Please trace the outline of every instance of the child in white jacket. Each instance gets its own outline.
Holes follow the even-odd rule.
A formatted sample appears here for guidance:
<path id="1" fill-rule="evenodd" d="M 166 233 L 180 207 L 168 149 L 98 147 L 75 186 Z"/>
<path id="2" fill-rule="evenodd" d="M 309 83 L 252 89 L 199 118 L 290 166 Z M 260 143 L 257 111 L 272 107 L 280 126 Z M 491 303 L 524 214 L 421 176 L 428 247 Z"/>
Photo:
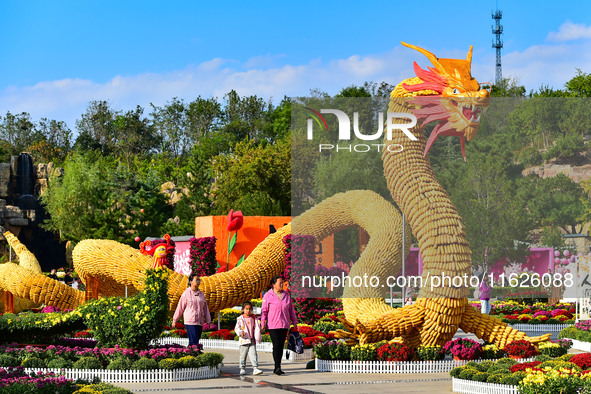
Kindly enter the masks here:
<path id="1" fill-rule="evenodd" d="M 235 329 L 236 334 L 239 336 L 240 350 L 240 375 L 246 375 L 246 356 L 248 355 L 253 367 L 253 375 L 260 375 L 263 373 L 258 367 L 258 358 L 256 348 L 256 343 L 260 343 L 262 339 L 261 329 L 261 325 L 260 321 L 256 319 L 253 313 L 253 306 L 248 300 L 242 304 L 242 315 L 238 317 Z"/>

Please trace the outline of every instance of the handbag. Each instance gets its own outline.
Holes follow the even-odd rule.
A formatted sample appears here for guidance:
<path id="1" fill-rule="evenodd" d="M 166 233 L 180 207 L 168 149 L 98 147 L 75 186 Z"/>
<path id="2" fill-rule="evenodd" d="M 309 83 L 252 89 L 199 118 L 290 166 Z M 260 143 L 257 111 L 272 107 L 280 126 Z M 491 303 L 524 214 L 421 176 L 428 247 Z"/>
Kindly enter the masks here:
<path id="1" fill-rule="evenodd" d="M 304 351 L 304 344 L 299 332 L 291 332 L 290 330 L 290 334 L 288 340 L 288 349 L 293 351 L 298 354 L 302 354 Z"/>

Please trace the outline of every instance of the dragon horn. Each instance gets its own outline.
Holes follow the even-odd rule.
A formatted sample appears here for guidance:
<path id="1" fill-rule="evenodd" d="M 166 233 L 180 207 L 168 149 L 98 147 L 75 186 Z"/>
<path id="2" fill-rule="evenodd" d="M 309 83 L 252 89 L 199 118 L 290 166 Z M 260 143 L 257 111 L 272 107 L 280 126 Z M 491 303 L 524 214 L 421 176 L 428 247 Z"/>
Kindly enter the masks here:
<path id="1" fill-rule="evenodd" d="M 471 45 L 468 52 L 467 57 L 467 61 L 470 66 L 471 66 L 472 57 L 473 47 L 472 45 Z"/>
<path id="2" fill-rule="evenodd" d="M 444 71 L 444 69 L 439 62 L 437 57 L 435 55 L 428 51 L 422 48 L 403 42 L 400 43 L 405 46 L 418 51 L 426 56 L 439 71 Z M 471 57 L 471 50 L 469 53 L 470 59 Z"/>

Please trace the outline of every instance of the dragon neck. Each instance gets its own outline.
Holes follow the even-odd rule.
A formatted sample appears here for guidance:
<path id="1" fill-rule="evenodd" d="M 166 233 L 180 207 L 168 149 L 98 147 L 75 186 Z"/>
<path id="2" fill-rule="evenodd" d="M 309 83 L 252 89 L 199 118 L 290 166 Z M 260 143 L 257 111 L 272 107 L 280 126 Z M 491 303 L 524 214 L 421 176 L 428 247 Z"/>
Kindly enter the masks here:
<path id="1" fill-rule="evenodd" d="M 397 144 L 403 146 L 403 152 L 398 152 L 393 147 L 392 152 L 385 148 L 382 157 L 387 185 L 394 200 L 403 213 L 419 243 L 419 247 L 423 260 L 423 286 L 419 296 L 427 298 L 440 297 L 462 298 L 468 295 L 468 287 L 455 288 L 450 285 L 436 288 L 431 291 L 431 287 L 424 284 L 430 284 L 428 277 L 445 275 L 449 277 L 471 275 L 471 254 L 462 219 L 447 193 L 437 180 L 428 158 L 424 154 L 426 139 L 421 129 L 417 126 L 411 130 L 417 141 L 411 141 L 404 133 L 394 132 L 391 141 L 384 139 L 384 145 Z M 394 90 L 389 107 L 389 112 L 411 112 L 401 105 L 400 85 Z"/>

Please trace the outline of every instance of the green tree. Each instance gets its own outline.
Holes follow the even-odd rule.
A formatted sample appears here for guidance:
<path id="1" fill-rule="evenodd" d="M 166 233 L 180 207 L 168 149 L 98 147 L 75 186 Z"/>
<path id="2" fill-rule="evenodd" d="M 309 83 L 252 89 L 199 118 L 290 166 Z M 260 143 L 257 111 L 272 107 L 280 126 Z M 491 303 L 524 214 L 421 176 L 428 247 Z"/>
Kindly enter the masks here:
<path id="1" fill-rule="evenodd" d="M 41 134 L 36 130 L 35 125 L 31 119 L 30 114 L 25 112 L 15 115 L 8 111 L 0 124 L 0 138 L 6 142 L 10 155 L 18 155 L 36 142 L 43 139 Z"/>
<path id="2" fill-rule="evenodd" d="M 160 230 L 172 213 L 172 207 L 168 204 L 167 197 L 159 191 L 162 181 L 151 171 L 144 178 L 132 172 L 124 165 L 118 165 L 94 152 L 84 154 L 76 153 L 68 157 L 64 165 L 64 174 L 62 178 L 52 178 L 49 183 L 48 190 L 41 198 L 51 218 L 43 224 L 45 228 L 59 233 L 62 239 L 76 241 L 89 238 L 105 238 L 131 244 L 136 235 L 142 238 L 149 236 L 160 235 Z"/>
<path id="3" fill-rule="evenodd" d="M 529 241 L 529 231 L 533 228 L 533 224 L 529 217 L 525 208 L 525 202 L 519 198 L 508 166 L 497 155 L 473 154 L 468 162 L 453 191 L 451 197 L 457 207 L 466 227 L 467 236 L 472 252 L 472 261 L 486 270 L 500 259 L 508 258 L 512 261 L 519 261 L 524 259 L 526 252 L 525 242 Z"/>
<path id="4" fill-rule="evenodd" d="M 215 156 L 212 160 L 212 166 L 215 177 L 215 183 L 212 189 L 214 206 L 213 214 L 225 214 L 231 209 L 240 209 L 246 215 L 290 215 L 290 200 L 291 191 L 290 168 L 290 140 L 283 139 L 274 144 L 258 145 L 252 140 L 245 140 L 237 143 L 234 147 L 232 154 L 221 155 Z"/>
<path id="5" fill-rule="evenodd" d="M 116 139 L 116 131 L 113 123 L 117 113 L 110 105 L 107 101 L 91 101 L 79 120 L 76 120 L 76 124 L 79 134 L 74 144 L 74 148 L 80 151 L 97 150 L 103 154 L 107 155 L 115 151 Z"/>
<path id="6" fill-rule="evenodd" d="M 585 208 L 585 203 L 588 199 L 582 186 L 578 184 L 563 174 L 559 174 L 556 176 L 537 180 L 536 184 L 535 195 L 528 201 L 528 207 L 539 226 L 545 226 L 558 227 L 568 234 L 579 234 L 582 230 L 582 225 L 587 219 L 588 214 Z"/>

